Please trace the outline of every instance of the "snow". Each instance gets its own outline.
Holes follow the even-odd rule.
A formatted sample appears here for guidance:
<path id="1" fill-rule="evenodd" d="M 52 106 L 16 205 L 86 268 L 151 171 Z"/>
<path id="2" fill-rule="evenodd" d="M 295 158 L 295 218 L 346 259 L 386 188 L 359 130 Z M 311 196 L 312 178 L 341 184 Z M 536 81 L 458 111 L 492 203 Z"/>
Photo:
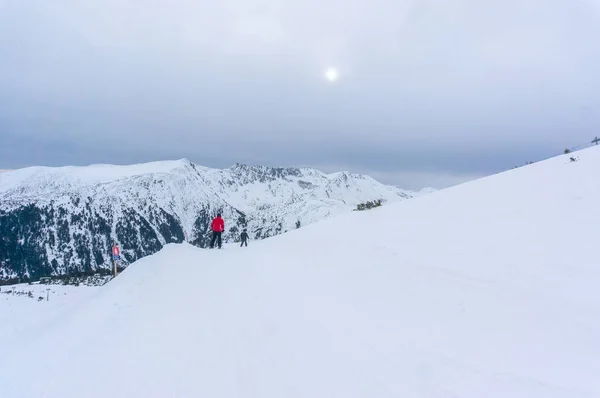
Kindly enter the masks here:
<path id="1" fill-rule="evenodd" d="M 3 191 L 7 191 L 26 182 L 31 185 L 42 184 L 49 180 L 55 179 L 68 181 L 72 183 L 86 183 L 91 184 L 114 181 L 121 179 L 148 174 L 163 173 L 167 173 L 171 172 L 175 169 L 182 167 L 190 163 L 188 159 L 182 159 L 175 161 L 162 161 L 131 165 L 115 165 L 99 164 L 83 166 L 47 167 L 36 166 L 16 170 L 3 174 L 0 178 L 0 187 Z"/>
<path id="2" fill-rule="evenodd" d="M 46 316 L 38 321 L 27 319 L 28 333 L 13 334 L 0 357 L 3 397 L 288 397 L 567 398 L 600 397 L 600 305 L 597 230 L 600 223 L 598 171 L 600 167 L 600 151 L 594 148 L 579 152 L 579 162 L 570 162 L 563 156 L 373 210 L 338 216 L 262 241 L 250 241 L 247 249 L 228 244 L 223 250 L 203 250 L 187 245 L 167 245 L 161 252 L 134 263 L 115 279 L 65 312 L 49 306 L 52 301 L 35 303 Z M 15 313 L 15 320 L 3 318 L 3 325 L 22 321 Z"/>
<path id="3" fill-rule="evenodd" d="M 420 193 L 403 190 L 397 187 L 382 184 L 367 176 L 345 173 L 326 174 L 314 169 L 277 169 L 261 166 L 236 165 L 228 169 L 212 169 L 194 164 L 186 159 L 123 166 L 103 165 L 56 167 L 31 167 L 0 174 L 0 199 L 11 206 L 30 201 L 44 203 L 59 199 L 69 201 L 74 196 L 103 199 L 107 197 L 130 202 L 139 197 L 146 198 L 150 196 L 164 208 L 170 208 L 169 204 L 186 194 L 192 202 L 221 202 L 245 211 L 255 211 L 257 206 L 277 206 L 284 210 L 287 203 L 310 200 L 333 200 L 338 210 L 346 211 L 362 201 L 381 199 L 394 201 L 409 198 Z M 308 213 L 306 222 L 317 221 Z"/>
<path id="4" fill-rule="evenodd" d="M 56 273 L 63 273 L 68 268 L 82 263 L 81 253 L 90 253 L 90 258 L 98 247 L 93 247 L 88 226 L 103 220 L 111 225 L 110 240 L 119 243 L 118 222 L 128 221 L 132 215 L 148 220 L 161 244 L 167 243 L 159 227 L 165 213 L 172 217 L 192 242 L 204 234 L 205 214 L 223 213 L 226 224 L 225 240 L 230 241 L 238 237 L 238 232 L 230 226 L 246 227 L 252 237 L 265 237 L 295 229 L 298 220 L 304 226 L 328 217 L 348 213 L 359 203 L 371 200 L 383 199 L 389 202 L 405 200 L 422 194 L 382 184 L 369 177 L 342 172 L 329 175 L 310 168 L 273 168 L 262 166 L 235 165 L 228 169 L 213 169 L 197 165 L 185 159 L 125 166 L 99 165 L 80 167 L 33 167 L 0 174 L 0 214 L 9 213 L 30 205 L 44 213 L 68 215 L 70 241 L 40 247 L 50 263 L 55 258 L 57 262 Z M 51 223 L 40 225 L 38 242 L 52 241 L 59 226 L 54 218 Z M 12 274 L 2 266 L 10 262 L 0 255 L 0 276 Z M 95 270 L 107 264 L 92 264 Z M 76 243 L 74 236 L 85 236 Z M 245 215 L 241 222 L 240 212 Z"/>
<path id="5" fill-rule="evenodd" d="M 15 340 L 22 339 L 24 334 L 36 333 L 39 326 L 49 322 L 60 322 L 63 315 L 71 312 L 80 303 L 85 303 L 85 299 L 100 291 L 98 287 L 81 286 L 77 287 L 70 285 L 19 284 L 10 286 L 0 286 L 0 325 L 0 342 L 8 344 Z M 32 297 L 27 296 L 30 291 Z"/>

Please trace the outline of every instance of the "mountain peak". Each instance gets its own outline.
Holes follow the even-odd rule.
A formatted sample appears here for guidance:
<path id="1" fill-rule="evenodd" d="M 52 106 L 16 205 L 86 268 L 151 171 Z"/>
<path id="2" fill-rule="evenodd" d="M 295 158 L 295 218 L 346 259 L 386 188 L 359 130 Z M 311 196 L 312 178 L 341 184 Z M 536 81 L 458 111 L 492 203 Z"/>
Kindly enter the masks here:
<path id="1" fill-rule="evenodd" d="M 284 178 L 290 176 L 298 177 L 302 176 L 302 172 L 299 168 L 289 167 L 286 168 L 282 167 L 275 167 L 259 165 L 251 165 L 239 163 L 235 163 L 233 166 L 228 169 L 233 173 L 238 174 L 244 174 L 252 175 L 256 177 L 268 178 L 271 179 Z"/>
<path id="2" fill-rule="evenodd" d="M 224 239 L 230 241 L 237 239 L 240 228 L 248 228 L 254 239 L 270 237 L 296 228 L 298 220 L 305 225 L 352 210 L 358 203 L 379 199 L 390 201 L 405 199 L 412 196 L 404 191 L 348 172 L 326 174 L 313 169 L 270 167 L 237 163 L 228 169 L 213 169 L 196 165 L 186 158 L 176 160 L 160 161 L 125 166 L 100 164 L 80 167 L 30 168 L 0 174 L 0 236 L 9 235 L 16 237 L 7 251 L 0 251 L 0 280 L 11 277 L 59 275 L 68 271 L 105 269 L 110 267 L 110 244 L 114 241 L 120 242 L 127 264 L 158 250 L 168 243 L 186 240 L 204 248 L 209 238 L 209 222 L 216 212 L 222 212 L 228 226 Z M 31 253 L 35 257 L 19 256 L 5 258 L 6 253 Z"/>

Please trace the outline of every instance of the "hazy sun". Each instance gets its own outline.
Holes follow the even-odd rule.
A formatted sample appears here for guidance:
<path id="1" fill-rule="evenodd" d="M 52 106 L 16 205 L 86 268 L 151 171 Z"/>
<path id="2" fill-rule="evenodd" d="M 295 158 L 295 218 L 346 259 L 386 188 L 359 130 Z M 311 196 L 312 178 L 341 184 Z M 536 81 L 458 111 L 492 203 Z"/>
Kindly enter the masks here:
<path id="1" fill-rule="evenodd" d="M 338 76 L 338 72 L 335 68 L 331 67 L 327 69 L 325 73 L 325 76 L 328 81 L 333 82 L 337 80 Z"/>

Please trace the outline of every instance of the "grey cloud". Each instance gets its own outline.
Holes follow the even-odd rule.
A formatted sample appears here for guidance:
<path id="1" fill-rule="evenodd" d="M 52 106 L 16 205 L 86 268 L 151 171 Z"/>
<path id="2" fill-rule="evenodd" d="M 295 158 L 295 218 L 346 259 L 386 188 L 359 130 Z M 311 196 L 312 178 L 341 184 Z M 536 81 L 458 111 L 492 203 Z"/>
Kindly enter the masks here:
<path id="1" fill-rule="evenodd" d="M 600 128 L 600 50 L 593 38 L 600 37 L 600 2 L 593 0 L 424 1 L 356 0 L 277 2 L 269 0 L 179 1 L 144 0 L 32 1 L 0 0 L 0 144 L 0 169 L 41 162 L 48 164 L 91 163 L 99 161 L 125 163 L 148 160 L 187 157 L 210 166 L 222 167 L 237 161 L 286 165 L 310 164 L 390 175 L 410 174 L 412 179 L 430 175 L 467 176 L 487 174 L 588 141 Z M 330 63 L 340 68 L 340 80 L 335 85 L 326 84 L 320 74 Z M 11 153 L 6 147 L 10 144 L 32 149 Z"/>

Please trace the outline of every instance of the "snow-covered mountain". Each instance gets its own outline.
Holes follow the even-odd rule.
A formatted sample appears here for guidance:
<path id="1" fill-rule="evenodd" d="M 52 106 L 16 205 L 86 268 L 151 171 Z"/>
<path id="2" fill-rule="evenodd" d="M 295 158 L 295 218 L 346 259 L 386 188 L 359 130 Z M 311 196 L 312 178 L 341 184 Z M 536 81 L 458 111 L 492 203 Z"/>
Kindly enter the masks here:
<path id="1" fill-rule="evenodd" d="M 237 164 L 225 170 L 202 167 L 182 158 L 177 161 L 157 162 L 126 166 L 102 165 L 57 168 L 35 167 L 0 173 L 0 279 L 33 278 L 49 275 L 88 273 L 111 268 L 110 250 L 114 241 L 120 244 L 124 266 L 140 258 L 158 251 L 166 244 L 186 241 L 205 248 L 209 241 L 209 222 L 218 211 L 222 213 L 226 224 L 225 241 L 236 241 L 242 228 L 247 227 L 252 240 L 268 237 L 329 217 L 349 211 L 361 202 L 377 199 L 392 201 L 406 199 L 418 194 L 380 183 L 369 177 L 344 172 L 328 174 L 309 168 L 275 168 Z"/>
<path id="2" fill-rule="evenodd" d="M 325 397 L 366 398 L 600 398 L 600 271 L 598 251 L 600 147 L 577 153 L 574 163 L 566 155 L 367 212 L 356 212 L 325 220 L 242 248 L 232 245 L 221 251 L 202 250 L 187 244 L 169 244 L 157 254 L 141 259 L 103 287 L 41 286 L 21 285 L 0 291 L 0 342 L 5 342 L 0 360 L 1 397 L 18 398 L 124 398 L 135 397 L 304 398 Z"/>

